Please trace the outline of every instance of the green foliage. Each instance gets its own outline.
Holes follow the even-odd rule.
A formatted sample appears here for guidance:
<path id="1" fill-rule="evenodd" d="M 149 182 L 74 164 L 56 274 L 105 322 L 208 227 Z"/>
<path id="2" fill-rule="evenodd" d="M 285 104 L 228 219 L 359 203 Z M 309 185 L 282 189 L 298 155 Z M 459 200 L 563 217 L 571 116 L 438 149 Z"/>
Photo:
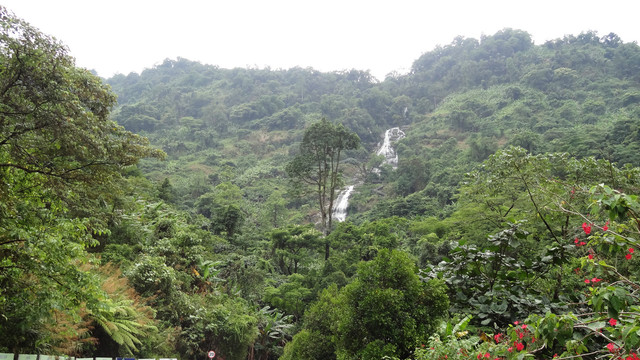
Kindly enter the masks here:
<path id="1" fill-rule="evenodd" d="M 469 311 L 481 325 L 493 325 L 502 326 L 533 313 L 566 311 L 566 303 L 580 301 L 580 297 L 571 292 L 577 280 L 563 275 L 567 268 L 575 264 L 575 255 L 583 252 L 581 243 L 586 244 L 575 230 L 583 220 L 572 212 L 587 211 L 586 187 L 594 181 L 606 181 L 622 188 L 637 188 L 635 170 L 628 168 L 618 169 L 606 161 L 589 158 L 580 160 L 570 158 L 563 154 L 529 155 L 521 148 L 511 148 L 492 155 L 479 170 L 469 174 L 469 182 L 460 191 L 460 205 L 470 209 L 471 203 L 481 204 L 480 208 L 472 210 L 480 217 L 464 212 L 465 221 L 473 223 L 473 227 L 483 229 L 493 228 L 496 233 L 485 240 L 471 238 L 459 242 L 459 246 L 453 249 L 444 263 L 432 268 L 431 276 L 444 278 L 454 292 L 451 296 L 456 312 Z M 512 221 L 519 221 L 516 226 Z"/>
<path id="2" fill-rule="evenodd" d="M 584 298 L 583 308 L 577 307 L 574 313 L 558 315 L 548 313 L 543 316 L 531 316 L 526 320 L 533 325 L 532 333 L 544 342 L 549 349 L 567 348 L 559 357 L 572 356 L 572 350 L 578 353 L 603 354 L 613 354 L 625 359 L 628 354 L 637 353 L 640 346 L 640 339 L 637 334 L 637 298 L 635 294 L 637 275 L 637 271 L 625 272 L 624 276 L 617 268 L 624 269 L 624 265 L 615 260 L 625 254 L 625 261 L 632 261 L 634 249 L 637 245 L 638 221 L 633 215 L 639 208 L 633 197 L 611 189 L 604 184 L 591 188 L 593 210 L 603 215 L 608 221 L 602 226 L 597 225 L 594 220 L 584 223 L 583 230 L 589 236 L 590 256 L 582 258 L 579 273 L 587 278 L 582 282 Z M 619 219 L 620 223 L 608 223 Z"/>
<path id="3" fill-rule="evenodd" d="M 423 283 L 417 276 L 414 263 L 403 252 L 381 250 L 373 261 L 361 264 L 356 279 L 344 288 L 343 293 L 345 305 L 338 326 L 337 353 L 344 358 L 360 358 L 367 351 L 375 349 L 381 350 L 402 358 L 410 356 L 418 339 L 426 339 L 433 330 L 449 304 L 444 284 L 436 280 Z"/>
<path id="4" fill-rule="evenodd" d="M 445 261 L 431 270 L 431 276 L 444 278 L 452 291 L 451 299 L 455 299 L 452 311 L 473 314 L 479 325 L 503 327 L 517 319 L 522 319 L 530 314 L 553 310 L 557 311 L 563 308 L 554 297 L 554 293 L 546 292 L 544 288 L 539 287 L 546 279 L 541 274 L 550 273 L 549 269 L 554 266 L 553 256 L 544 254 L 533 257 L 529 256 L 524 259 L 521 255 L 522 249 L 532 246 L 526 242 L 527 233 L 514 226 L 489 237 L 486 245 L 482 249 L 472 245 L 462 245 L 452 249 Z"/>
<path id="5" fill-rule="evenodd" d="M 583 222 L 580 230 L 571 235 L 576 237 L 573 242 L 565 238 L 567 255 L 573 258 L 570 266 L 565 267 L 552 256 L 545 258 L 560 267 L 551 272 L 573 289 L 573 299 L 564 303 L 564 307 L 542 313 L 537 309 L 532 309 L 526 319 L 513 321 L 514 326 L 504 322 L 499 328 L 506 332 L 495 334 L 493 343 L 490 339 L 478 349 L 482 358 L 484 352 L 507 359 L 530 357 L 569 359 L 578 356 L 590 357 L 595 356 L 632 359 L 638 351 L 640 340 L 637 334 L 637 270 L 625 264 L 634 260 L 634 252 L 638 245 L 638 220 L 635 214 L 640 208 L 635 195 L 629 195 L 602 184 L 589 188 L 576 186 L 570 193 L 573 201 L 564 200 L 557 203 L 559 213 L 580 217 Z M 448 340 L 439 356 L 447 353 L 455 359 L 457 342 Z M 501 262 L 522 271 L 527 265 L 509 261 Z M 614 178 L 625 170 L 609 168 L 608 174 Z M 519 289 L 521 295 L 509 298 L 517 300 L 527 299 L 525 289 Z M 546 270 L 526 271 L 525 273 L 544 274 Z M 489 247 L 486 254 L 503 253 Z M 490 261 L 476 259 L 476 263 L 491 265 Z M 507 286 L 518 287 L 522 279 Z M 531 263 L 534 267 L 537 262 L 546 262 L 544 258 Z M 581 199 L 583 206 L 576 205 L 576 199 Z M 589 165 L 589 160 L 582 160 L 582 165 Z M 520 312 L 519 317 L 524 318 L 527 312 Z M 583 211 L 591 211 L 591 216 L 584 215 Z M 543 221 L 544 215 L 540 213 L 538 221 Z M 491 279 L 489 274 L 481 277 Z M 463 283 L 460 288 L 468 288 Z M 581 247 L 589 247 L 586 251 Z"/>
<path id="6" fill-rule="evenodd" d="M 328 234 L 332 225 L 332 215 L 334 207 L 334 201 L 337 195 L 336 191 L 342 184 L 340 167 L 341 155 L 343 150 L 355 149 L 361 144 L 358 135 L 347 129 L 342 125 L 334 125 L 325 118 L 306 129 L 300 148 L 300 152 L 292 161 L 287 164 L 286 170 L 289 177 L 293 180 L 296 187 L 301 188 L 308 186 L 313 188 L 313 192 L 317 200 L 317 204 L 321 217 L 321 228 L 324 235 Z M 329 257 L 328 250 L 325 256 Z"/>
<path id="7" fill-rule="evenodd" d="M 530 155 L 522 148 L 508 148 L 493 155 L 476 171 L 469 173 L 467 185 L 461 188 L 460 195 L 461 203 L 480 203 L 484 209 L 479 215 L 498 229 L 511 219 L 527 219 L 526 231 L 540 231 L 540 239 L 547 239 L 559 245 L 572 237 L 571 228 L 575 225 L 568 221 L 569 214 L 552 210 L 560 208 L 573 208 L 579 211 L 584 209 L 585 193 L 580 190 L 596 182 L 604 182 L 628 189 L 637 187 L 636 170 L 628 167 L 618 168 L 606 160 L 590 158 L 580 159 L 571 158 L 566 154 L 550 154 Z"/>
<path id="8" fill-rule="evenodd" d="M 637 262 L 631 250 L 637 248 L 638 207 L 638 136 L 640 47 L 610 34 L 600 38 L 593 31 L 534 46 L 528 33 L 508 28 L 477 40 L 460 37 L 417 58 L 409 75 L 392 74 L 379 83 L 363 70 L 321 73 L 312 69 L 223 69 L 179 58 L 166 61 L 139 74 L 117 75 L 108 80 L 120 100 L 95 76 L 75 67 L 64 46 L 0 8 L 0 90 L 0 199 L 0 350 L 54 351 L 86 357 L 103 350 L 146 356 L 200 357 L 211 348 L 226 359 L 303 359 L 410 358 L 422 359 L 480 357 L 500 358 L 597 356 L 625 358 L 638 350 Z M 408 136 L 395 144 L 400 166 L 372 171 L 380 163 L 372 151 L 385 128 L 402 126 Z M 347 178 L 364 180 L 350 202 L 350 221 L 333 227 L 331 216 L 335 193 Z M 130 287 L 102 276 L 83 264 L 116 262 L 131 283 Z M 133 168 L 139 157 L 162 157 L 145 139 L 124 130 L 142 132 L 169 154 L 169 161 L 146 160 Z M 286 197 L 287 176 L 309 191 L 304 196 Z M 421 274 L 444 279 L 420 281 L 415 263 L 432 271 Z M 463 314 L 441 322 L 448 310 Z M 310 224 L 319 224 L 326 238 Z"/>
<path id="9" fill-rule="evenodd" d="M 276 308 L 283 310 L 288 314 L 292 315 L 297 319 L 301 318 L 307 305 L 310 301 L 312 292 L 309 288 L 305 287 L 304 280 L 304 276 L 299 274 L 291 274 L 284 283 L 280 284 L 277 288 L 269 286 L 265 288 L 264 302 L 269 304 Z"/>
<path id="10" fill-rule="evenodd" d="M 320 239 L 321 233 L 308 226 L 290 226 L 284 229 L 278 229 L 274 230 L 270 233 L 272 253 L 274 257 L 276 264 L 281 272 L 287 275 L 298 273 L 300 265 L 306 266 L 311 260 L 315 252 L 320 250 L 322 243 Z"/>
<path id="11" fill-rule="evenodd" d="M 284 192 L 276 190 L 277 191 L 272 192 L 267 199 L 263 211 L 264 223 L 268 224 L 272 228 L 278 228 L 283 225 L 284 222 L 287 218 L 288 209 L 286 207 L 286 201 L 284 198 Z"/>
<path id="12" fill-rule="evenodd" d="M 158 196 L 160 199 L 165 201 L 169 203 L 173 203 L 175 200 L 176 194 L 174 189 L 169 179 L 165 178 L 162 183 L 159 187 L 158 189 L 159 193 Z"/>
<path id="13" fill-rule="evenodd" d="M 452 319 L 446 322 L 441 322 L 437 332 L 431 336 L 426 344 L 421 344 L 419 348 L 416 348 L 415 355 L 416 360 L 437 359 L 467 359 L 477 352 L 484 354 L 482 346 L 479 346 L 482 339 L 476 335 L 469 335 L 470 331 L 467 328 L 472 317 L 467 316 L 456 322 Z"/>
<path id="14" fill-rule="evenodd" d="M 323 290 L 318 300 L 312 304 L 305 313 L 304 322 L 304 328 L 293 337 L 292 341 L 288 343 L 285 347 L 282 359 L 305 359 L 309 360 L 314 359 L 336 359 L 336 347 L 334 334 L 337 332 L 337 325 L 339 320 L 340 312 L 335 310 L 342 304 L 342 300 L 338 295 L 338 287 L 334 284 Z"/>
<path id="15" fill-rule="evenodd" d="M 144 296 L 150 297 L 159 294 L 163 294 L 163 300 L 166 301 L 175 293 L 176 289 L 177 276 L 174 269 L 166 266 L 164 257 L 152 256 L 143 255 L 136 261 L 126 274 L 138 292 Z"/>
<path id="16" fill-rule="evenodd" d="M 332 344 L 326 337 L 311 330 L 303 329 L 294 336 L 292 341 L 285 346 L 283 354 L 279 359 L 286 360 L 313 360 L 336 359 Z"/>
<path id="17" fill-rule="evenodd" d="M 333 248 L 345 256 L 351 261 L 370 260 L 374 258 L 381 249 L 397 249 L 400 245 L 400 240 L 406 236 L 406 232 L 405 227 L 407 223 L 406 219 L 398 217 L 392 217 L 385 219 L 364 223 L 358 226 L 350 223 L 341 223 L 327 238 Z"/>
<path id="18" fill-rule="evenodd" d="M 188 298 L 189 307 L 184 317 L 181 321 L 181 332 L 177 347 L 183 354 L 193 357 L 201 356 L 210 350 L 214 350 L 221 358 L 238 360 L 247 358 L 249 346 L 253 344 L 258 337 L 258 318 L 245 301 L 238 298 L 233 299 L 225 296 L 200 296 L 196 295 Z"/>
<path id="19" fill-rule="evenodd" d="M 199 213 L 212 220 L 210 228 L 213 233 L 217 235 L 224 235 L 231 239 L 239 231 L 245 218 L 245 214 L 243 210 L 242 190 L 236 185 L 229 182 L 223 182 L 215 187 L 213 191 L 205 194 L 199 197 L 195 205 Z"/>
<path id="20" fill-rule="evenodd" d="M 260 334 L 256 342 L 254 343 L 252 351 L 258 354 L 257 359 L 267 359 L 271 356 L 277 356 L 282 355 L 282 351 L 287 339 L 290 337 L 290 330 L 293 325 L 290 323 L 292 315 L 285 315 L 275 309 L 271 309 L 267 306 L 259 310 L 260 320 L 258 326 Z M 252 353 L 250 357 L 256 356 Z"/>
<path id="21" fill-rule="evenodd" d="M 132 355 L 140 352 L 144 339 L 153 338 L 159 333 L 154 321 L 155 314 L 152 308 L 143 304 L 143 301 L 134 291 L 116 268 L 108 265 L 100 269 L 102 288 L 107 296 L 100 299 L 97 307 L 86 316 L 100 329 L 94 333 L 105 333 L 109 338 L 98 339 L 99 352 L 117 354 L 122 353 Z M 105 345 L 109 339 L 118 345 L 117 349 L 107 349 Z M 156 339 L 157 343 L 149 345 L 158 346 L 162 340 Z"/>
<path id="22" fill-rule="evenodd" d="M 53 336 L 44 325 L 49 323 L 55 310 L 63 309 L 72 316 L 82 311 L 82 304 L 86 303 L 89 311 L 97 312 L 101 306 L 99 283 L 82 265 L 91 259 L 86 249 L 98 243 L 97 238 L 106 234 L 107 227 L 118 207 L 116 201 L 121 183 L 121 170 L 146 156 L 162 157 L 162 153 L 149 147 L 146 139 L 126 131 L 108 118 L 116 97 L 101 80 L 86 70 L 77 68 L 63 44 L 39 31 L 0 6 L 0 64 L 0 87 L 2 91 L 0 110 L 0 242 L 0 310 L 0 345 L 19 351 L 43 350 L 52 345 Z"/>
<path id="23" fill-rule="evenodd" d="M 176 190 L 176 205 L 187 209 L 195 207 L 201 215 L 186 220 L 191 227 L 175 226 L 162 232 L 166 220 L 152 220 L 159 240 L 146 249 L 158 261 L 152 273 L 173 268 L 173 313 L 160 301 L 158 315 L 175 323 L 192 311 L 190 305 L 201 294 L 243 297 L 257 309 L 269 302 L 276 314 L 292 313 L 303 327 L 282 352 L 285 359 L 394 357 L 491 356 L 509 358 L 529 356 L 548 358 L 565 346 L 571 353 L 600 350 L 607 344 L 565 337 L 565 325 L 555 327 L 563 332 L 541 351 L 533 342 L 534 322 L 530 323 L 523 350 L 513 351 L 523 328 L 512 323 L 534 313 L 543 319 L 548 308 L 566 325 L 572 313 L 595 304 L 600 312 L 626 313 L 633 304 L 629 290 L 578 292 L 586 266 L 578 265 L 591 249 L 605 260 L 617 260 L 617 272 L 631 280 L 635 258 L 626 262 L 620 252 L 631 243 L 622 238 L 604 237 L 597 250 L 580 231 L 581 214 L 594 209 L 586 190 L 601 182 L 613 189 L 636 194 L 637 170 L 617 167 L 614 162 L 637 164 L 635 147 L 638 81 L 635 71 L 638 45 L 621 43 L 614 33 L 601 38 L 590 32 L 534 46 L 528 33 L 509 28 L 478 40 L 460 38 L 419 58 L 409 75 L 391 76 L 378 85 L 360 71 L 325 74 L 309 69 L 271 70 L 242 69 L 224 70 L 178 58 L 141 73 L 110 79 L 124 106 L 116 110 L 116 119 L 133 127 L 137 121 L 173 157 L 166 165 L 148 162 L 139 167 L 159 184 L 167 177 Z M 282 195 L 284 174 L 294 166 L 307 172 L 312 161 L 291 146 L 297 142 L 312 144 L 305 136 L 324 115 L 355 131 L 367 149 L 340 154 L 347 179 L 362 174 L 366 181 L 351 203 L 353 223 L 340 223 L 325 240 L 325 249 L 333 249 L 323 264 L 317 255 L 316 236 L 304 237 L 304 223 L 317 222 L 316 196 L 289 198 Z M 407 252 L 425 266 L 448 260 L 440 269 L 451 290 L 452 310 L 475 315 L 466 325 L 503 334 L 499 343 L 477 329 L 454 331 L 455 319 L 439 333 L 441 347 L 422 348 L 430 336 L 393 316 L 410 311 L 402 304 L 417 304 L 393 289 L 376 285 L 375 277 L 355 265 L 363 259 L 371 263 L 388 249 Z M 407 137 L 396 145 L 400 160 L 398 170 L 383 169 L 380 177 L 371 173 L 372 162 L 364 166 L 383 128 L 407 124 Z M 243 217 L 228 242 L 210 239 L 195 230 L 200 227 L 220 235 L 229 233 L 224 209 L 216 204 L 237 206 Z M 271 339 L 261 333 L 251 348 L 255 357 L 276 357 L 283 338 Z M 631 215 L 624 204 L 634 199 L 621 197 L 606 205 Z M 196 353 L 202 344 L 193 342 L 181 347 L 181 354 Z M 258 313 L 257 330 L 268 328 L 267 315 Z M 405 262 L 370 271 L 387 275 Z M 631 224 L 617 216 L 615 226 L 630 229 Z M 239 191 L 216 197 L 216 191 L 235 189 Z M 590 278 L 604 274 L 604 264 Z M 315 294 L 320 294 L 318 302 L 308 306 Z M 396 330 L 385 338 L 379 332 Z M 577 330 L 571 333 L 596 337 Z M 364 283 L 365 272 L 372 282 Z"/>
<path id="24" fill-rule="evenodd" d="M 355 280 L 338 292 L 337 286 L 333 285 L 324 291 L 317 302 L 311 306 L 305 315 L 305 327 L 285 349 L 284 359 L 299 356 L 306 359 L 337 358 L 349 359 L 371 356 L 376 352 L 403 358 L 411 354 L 417 342 L 426 340 L 448 307 L 448 301 L 444 284 L 436 280 L 425 283 L 420 280 L 415 271 L 415 266 L 404 252 L 382 250 L 374 260 L 360 264 Z M 309 352 L 309 347 L 316 349 L 320 343 L 322 350 L 315 354 Z"/>
<path id="25" fill-rule="evenodd" d="M 74 59 L 67 55 L 66 48 L 55 40 L 41 33 L 22 20 L 16 19 L 3 8 L 2 15 L 4 20 L 0 37 L 3 65 L 0 76 L 3 90 L 2 125 L 0 143 L 4 157 L 1 165 L 3 169 L 29 174 L 42 174 L 41 182 L 46 179 L 46 185 L 56 196 L 77 207 L 81 206 L 75 196 L 81 196 L 85 206 L 107 196 L 103 192 L 94 190 L 112 187 L 119 177 L 119 169 L 124 166 L 135 164 L 139 158 L 149 156 L 161 157 L 163 153 L 149 148 L 147 139 L 126 131 L 108 118 L 110 110 L 115 102 L 115 96 L 101 80 L 85 70 L 74 67 Z"/>

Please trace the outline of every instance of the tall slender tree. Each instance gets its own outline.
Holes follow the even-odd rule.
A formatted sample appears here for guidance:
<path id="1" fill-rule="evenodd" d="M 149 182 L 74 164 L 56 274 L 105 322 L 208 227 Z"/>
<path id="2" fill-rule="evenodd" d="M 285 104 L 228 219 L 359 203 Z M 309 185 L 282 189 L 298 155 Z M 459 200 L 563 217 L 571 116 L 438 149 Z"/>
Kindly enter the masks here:
<path id="1" fill-rule="evenodd" d="M 329 234 L 332 224 L 332 215 L 337 190 L 341 184 L 340 169 L 341 154 L 343 150 L 355 149 L 361 144 L 358 135 L 346 128 L 341 124 L 334 124 L 324 118 L 306 129 L 300 148 L 299 154 L 287 165 L 286 170 L 290 178 L 294 180 L 294 185 L 299 189 L 312 188 L 316 196 L 321 218 L 321 230 L 324 235 Z M 325 258 L 329 257 L 329 244 L 325 243 Z"/>

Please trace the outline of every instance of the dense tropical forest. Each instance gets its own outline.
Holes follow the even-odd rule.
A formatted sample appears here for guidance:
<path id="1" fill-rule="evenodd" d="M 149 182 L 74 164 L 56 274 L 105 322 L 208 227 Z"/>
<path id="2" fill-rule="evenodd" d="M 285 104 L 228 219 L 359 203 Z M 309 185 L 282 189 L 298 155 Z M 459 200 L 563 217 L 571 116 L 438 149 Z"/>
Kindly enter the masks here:
<path id="1" fill-rule="evenodd" d="M 138 73 L 102 79 L 76 66 L 65 45 L 0 7 L 0 352 L 80 356 L 203 359 L 211 349 L 223 360 L 318 359 L 638 359 L 640 348 L 640 276 L 636 251 L 640 240 L 640 47 L 615 36 L 586 32 L 535 45 L 527 31 L 508 29 L 477 39 L 459 37 L 420 56 L 407 74 L 391 73 L 382 81 L 358 69 L 325 73 L 309 68 L 275 69 L 221 68 L 178 57 Z M 335 218 L 338 196 L 349 184 L 353 186 L 344 222 Z M 378 152 L 387 130 L 394 128 L 398 134 L 391 143 L 397 164 Z"/>

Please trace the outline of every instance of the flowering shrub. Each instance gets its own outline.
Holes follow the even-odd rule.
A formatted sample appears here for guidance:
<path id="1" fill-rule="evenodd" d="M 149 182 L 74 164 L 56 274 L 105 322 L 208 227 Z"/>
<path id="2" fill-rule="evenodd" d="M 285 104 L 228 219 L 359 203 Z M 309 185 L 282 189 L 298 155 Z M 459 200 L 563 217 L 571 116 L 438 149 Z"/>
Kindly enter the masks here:
<path id="1" fill-rule="evenodd" d="M 637 273 L 624 263 L 632 260 L 635 246 L 637 246 L 640 233 L 640 219 L 637 215 L 640 209 L 636 196 L 630 196 L 616 191 L 605 185 L 599 185 L 589 190 L 592 196 L 591 209 L 596 214 L 604 214 L 609 218 L 601 227 L 596 220 L 589 220 L 582 225 L 583 233 L 588 236 L 590 248 L 586 257 L 581 258 L 581 267 L 577 269 L 576 273 L 583 275 L 586 288 L 578 291 L 583 295 L 583 301 L 572 305 L 572 311 L 559 315 L 548 312 L 544 316 L 532 315 L 526 319 L 527 329 L 531 335 L 531 340 L 537 339 L 540 346 L 526 349 L 529 354 L 546 357 L 552 354 L 555 359 L 597 358 L 626 359 L 635 359 L 640 349 L 640 285 L 637 281 Z M 517 333 L 519 338 L 525 333 L 521 330 Z"/>
<path id="2" fill-rule="evenodd" d="M 640 291 L 639 274 L 634 263 L 635 248 L 640 244 L 640 205 L 636 196 L 624 194 L 605 185 L 598 185 L 590 189 L 589 215 L 583 215 L 579 210 L 560 206 L 561 210 L 573 216 L 579 216 L 584 220 L 577 236 L 568 242 L 574 257 L 569 262 L 571 266 L 562 265 L 563 272 L 558 275 L 569 278 L 581 277 L 581 285 L 576 286 L 572 299 L 564 311 L 559 307 L 544 313 L 531 313 L 522 321 L 516 321 L 506 326 L 498 326 L 501 330 L 489 336 L 471 336 L 464 338 L 434 336 L 426 348 L 416 349 L 416 360 L 437 359 L 513 359 L 533 358 L 540 359 L 607 359 L 640 360 Z M 512 242 L 516 229 L 508 236 L 498 235 L 493 238 Z"/>

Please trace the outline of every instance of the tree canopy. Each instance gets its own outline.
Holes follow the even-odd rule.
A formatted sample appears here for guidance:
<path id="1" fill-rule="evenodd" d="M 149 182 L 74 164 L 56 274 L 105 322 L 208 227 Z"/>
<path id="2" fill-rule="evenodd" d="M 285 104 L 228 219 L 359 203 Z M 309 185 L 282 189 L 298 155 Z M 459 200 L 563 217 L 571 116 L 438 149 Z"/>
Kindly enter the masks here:
<path id="1" fill-rule="evenodd" d="M 289 162 L 286 169 L 289 176 L 299 184 L 303 183 L 313 188 L 321 218 L 321 231 L 326 235 L 331 229 L 334 204 L 337 195 L 336 191 L 343 184 L 340 171 L 341 163 L 341 156 L 345 150 L 355 149 L 361 144 L 358 135 L 339 124 L 333 124 L 326 119 L 322 119 L 321 121 L 314 123 L 306 129 L 300 147 L 300 153 Z"/>
<path id="2" fill-rule="evenodd" d="M 381 83 L 360 69 L 323 73 L 310 68 L 274 69 L 239 68 L 225 69 L 181 58 L 165 61 L 138 74 L 118 75 L 104 81 L 76 66 L 64 45 L 0 8 L 0 352 L 26 352 L 61 355 L 201 359 L 212 349 L 223 359 L 445 359 L 600 358 L 635 359 L 640 349 L 637 249 L 640 212 L 637 196 L 639 189 L 640 47 L 615 36 L 587 32 L 535 45 L 525 31 L 508 29 L 476 39 L 460 37 L 417 58 L 409 74 L 391 74 Z M 400 128 L 407 136 L 391 143 L 398 157 L 397 169 L 375 155 L 386 129 Z M 354 185 L 345 222 L 331 223 L 336 194 L 345 185 Z"/>
<path id="3" fill-rule="evenodd" d="M 54 334 L 43 330 L 56 309 L 77 309 L 82 303 L 95 317 L 101 292 L 99 285 L 83 265 L 89 260 L 86 249 L 97 244 L 95 236 L 105 232 L 111 215 L 107 206 L 117 195 L 123 169 L 134 164 L 142 157 L 162 157 L 162 152 L 152 149 L 145 138 L 131 133 L 109 119 L 109 111 L 114 106 L 116 97 L 101 80 L 86 70 L 77 68 L 63 45 L 14 16 L 5 7 L 0 7 L 0 157 L 0 307 L 3 315 L 0 320 L 1 343 L 14 349 L 32 348 Z M 33 328 L 40 328 L 41 332 L 34 332 Z"/>

